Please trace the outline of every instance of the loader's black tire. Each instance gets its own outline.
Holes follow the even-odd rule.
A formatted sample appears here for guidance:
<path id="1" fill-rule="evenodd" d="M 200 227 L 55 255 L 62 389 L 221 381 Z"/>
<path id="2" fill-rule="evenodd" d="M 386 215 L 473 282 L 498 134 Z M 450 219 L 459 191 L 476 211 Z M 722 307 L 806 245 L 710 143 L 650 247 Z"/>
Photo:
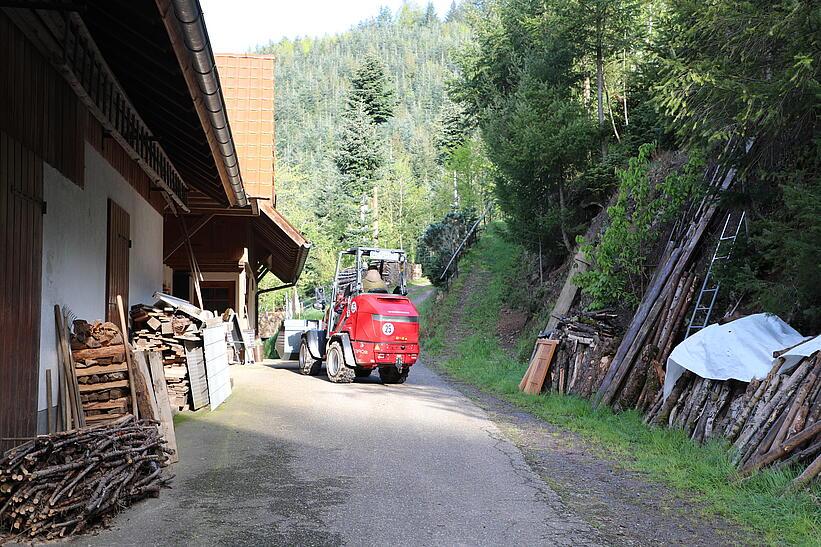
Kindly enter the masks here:
<path id="1" fill-rule="evenodd" d="M 303 339 L 300 344 L 298 365 L 300 374 L 314 376 L 320 373 L 321 367 L 321 360 L 317 360 L 312 357 L 308 348 L 306 340 Z"/>
<path id="2" fill-rule="evenodd" d="M 326 369 L 329 380 L 334 383 L 349 383 L 353 382 L 355 375 L 354 369 L 345 365 L 342 345 L 338 342 L 333 342 L 329 347 L 326 359 Z"/>
<path id="3" fill-rule="evenodd" d="M 354 370 L 355 372 L 355 377 L 358 378 L 365 378 L 370 376 L 373 371 L 373 369 L 364 368 L 364 367 L 357 366 Z"/>
<path id="4" fill-rule="evenodd" d="M 405 382 L 409 372 L 409 368 L 403 368 L 401 372 L 392 366 L 379 367 L 379 372 L 380 378 L 383 384 L 401 384 Z"/>

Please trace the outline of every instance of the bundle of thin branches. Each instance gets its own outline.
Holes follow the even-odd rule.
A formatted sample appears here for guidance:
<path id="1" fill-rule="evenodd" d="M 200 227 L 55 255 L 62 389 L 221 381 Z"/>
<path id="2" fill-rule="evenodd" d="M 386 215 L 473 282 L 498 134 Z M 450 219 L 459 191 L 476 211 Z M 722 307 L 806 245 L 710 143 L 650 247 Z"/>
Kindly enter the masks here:
<path id="1" fill-rule="evenodd" d="M 4 528 L 13 535 L 51 539 L 72 535 L 104 522 L 119 510 L 142 498 L 159 495 L 160 488 L 167 485 L 172 477 L 163 475 L 162 470 L 167 464 L 170 450 L 165 447 L 157 422 L 140 420 L 128 415 L 109 424 L 38 437 L 6 452 L 0 459 L 0 531 Z"/>

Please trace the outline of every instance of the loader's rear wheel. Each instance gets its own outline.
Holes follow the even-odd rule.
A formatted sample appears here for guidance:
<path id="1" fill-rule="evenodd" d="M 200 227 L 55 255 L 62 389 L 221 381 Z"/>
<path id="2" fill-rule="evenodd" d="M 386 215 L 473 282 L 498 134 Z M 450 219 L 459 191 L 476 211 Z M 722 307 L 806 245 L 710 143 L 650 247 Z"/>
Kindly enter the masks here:
<path id="1" fill-rule="evenodd" d="M 394 366 L 385 366 L 379 368 L 379 372 L 380 378 L 383 384 L 401 384 L 406 381 L 409 371 L 408 367 L 404 367 L 400 373 Z"/>
<path id="2" fill-rule="evenodd" d="M 298 367 L 299 365 L 299 372 L 304 375 L 310 375 L 315 376 L 321 371 L 321 360 L 316 360 L 312 357 L 308 348 L 306 340 L 303 339 L 300 345 Z"/>
<path id="3" fill-rule="evenodd" d="M 358 378 L 365 378 L 370 376 L 373 371 L 373 369 L 366 368 L 358 366 L 354 369 L 355 373 L 355 377 Z"/>
<path id="4" fill-rule="evenodd" d="M 349 383 L 353 382 L 355 375 L 354 369 L 346 366 L 344 362 L 344 358 L 342 348 L 340 342 L 333 342 L 329 347 L 326 362 L 327 375 L 330 381 L 334 383 Z"/>

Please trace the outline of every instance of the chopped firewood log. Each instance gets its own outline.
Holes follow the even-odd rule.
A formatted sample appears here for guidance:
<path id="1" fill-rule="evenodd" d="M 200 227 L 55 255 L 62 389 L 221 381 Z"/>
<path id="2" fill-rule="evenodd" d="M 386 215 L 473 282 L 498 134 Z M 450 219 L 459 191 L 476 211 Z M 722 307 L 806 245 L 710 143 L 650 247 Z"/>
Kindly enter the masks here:
<path id="1" fill-rule="evenodd" d="M 172 478 L 163 474 L 171 450 L 167 448 L 155 421 L 135 421 L 134 416 L 126 415 L 105 425 L 95 425 L 87 428 L 40 436 L 6 452 L 0 458 L 0 526 L 13 531 L 21 540 L 50 540 L 70 536 L 106 523 L 125 507 L 144 497 L 159 495 L 160 489 L 167 486 Z M 106 414 L 89 416 L 91 422 L 110 419 Z"/>
<path id="2" fill-rule="evenodd" d="M 110 358 L 114 359 L 118 362 L 125 362 L 124 351 L 124 346 L 121 344 L 89 349 L 82 349 L 71 352 L 76 362 L 79 359 L 91 359 Z"/>

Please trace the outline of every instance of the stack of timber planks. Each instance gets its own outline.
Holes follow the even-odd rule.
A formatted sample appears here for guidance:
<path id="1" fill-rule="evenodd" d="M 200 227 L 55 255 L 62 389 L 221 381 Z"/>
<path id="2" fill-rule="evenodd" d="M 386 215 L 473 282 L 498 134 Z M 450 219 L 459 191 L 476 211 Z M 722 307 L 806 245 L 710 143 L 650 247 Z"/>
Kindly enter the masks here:
<path id="1" fill-rule="evenodd" d="M 109 422 L 120 418 L 130 411 L 131 406 L 129 369 L 126 357 L 126 350 L 121 332 L 113 323 L 96 321 L 92 323 L 79 319 L 73 322 L 73 331 L 71 335 L 71 351 L 80 399 L 85 423 L 89 425 Z"/>
<path id="2" fill-rule="evenodd" d="M 133 325 L 133 341 L 135 350 L 141 350 L 161 352 L 164 371 L 171 407 L 180 410 L 195 410 L 207 404 L 207 386 L 202 358 L 202 324 L 199 319 L 188 315 L 182 310 L 169 307 L 148 306 L 142 304 L 131 307 L 130 314 Z M 201 396 L 205 392 L 205 399 Z"/>
<path id="3" fill-rule="evenodd" d="M 615 327 L 611 324 L 616 315 L 606 310 L 591 312 L 580 312 L 572 316 L 559 316 L 555 322 L 555 327 L 551 333 L 551 337 L 559 342 L 553 364 L 546 378 L 544 389 L 563 394 L 571 394 L 587 397 L 594 391 L 605 374 L 616 345 Z"/>

